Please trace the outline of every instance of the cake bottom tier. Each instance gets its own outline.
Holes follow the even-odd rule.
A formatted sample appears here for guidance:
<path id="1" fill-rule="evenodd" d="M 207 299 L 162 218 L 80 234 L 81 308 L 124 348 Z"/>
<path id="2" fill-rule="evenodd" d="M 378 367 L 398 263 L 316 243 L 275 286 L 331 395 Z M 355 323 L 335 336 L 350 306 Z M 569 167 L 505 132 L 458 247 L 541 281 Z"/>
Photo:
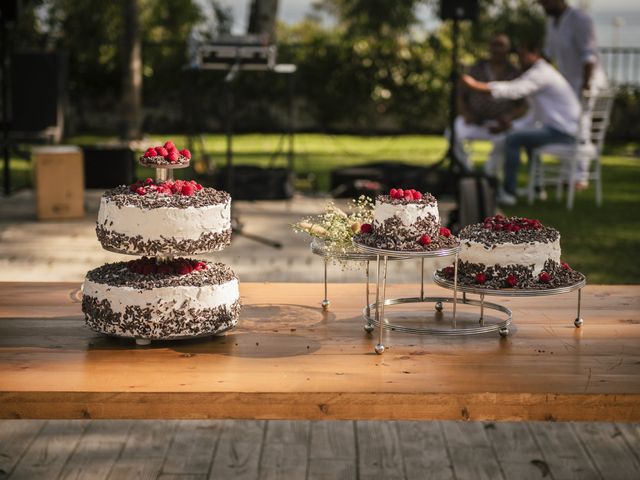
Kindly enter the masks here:
<path id="1" fill-rule="evenodd" d="M 232 271 L 224 265 L 200 262 L 207 265 L 206 269 L 194 271 L 184 274 L 141 274 L 130 271 L 131 261 L 104 265 L 89 272 L 83 285 L 82 309 L 84 313 L 87 326 L 95 331 L 110 335 L 155 340 L 167 340 L 212 335 L 231 329 L 237 324 L 240 311 L 239 288 L 238 279 Z"/>

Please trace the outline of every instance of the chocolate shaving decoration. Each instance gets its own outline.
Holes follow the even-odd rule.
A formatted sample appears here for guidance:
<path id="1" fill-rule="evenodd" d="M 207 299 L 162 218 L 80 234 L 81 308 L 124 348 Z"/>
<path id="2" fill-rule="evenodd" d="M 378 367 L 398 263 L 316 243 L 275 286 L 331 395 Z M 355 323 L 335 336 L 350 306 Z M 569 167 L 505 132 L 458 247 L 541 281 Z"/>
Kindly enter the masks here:
<path id="1" fill-rule="evenodd" d="M 169 161 L 168 159 L 162 156 L 157 156 L 147 157 L 141 156 L 139 160 L 142 165 L 149 166 L 164 166 L 169 165 L 173 166 L 188 165 L 190 161 L 185 155 L 179 154 L 178 159 L 174 162 Z"/>
<path id="2" fill-rule="evenodd" d="M 355 242 L 371 247 L 387 250 L 391 250 L 411 252 L 427 252 L 445 249 L 453 248 L 458 245 L 458 241 L 456 237 L 452 235 L 448 237 L 438 235 L 434 237 L 429 245 L 423 246 L 417 240 L 400 240 L 390 235 L 388 236 L 378 235 L 375 231 L 370 234 L 359 233 L 354 236 Z"/>
<path id="3" fill-rule="evenodd" d="M 198 239 L 177 239 L 172 237 L 166 238 L 163 237 L 159 240 L 144 240 L 142 236 L 138 235 L 134 237 L 121 233 L 109 230 L 102 225 L 96 225 L 96 234 L 103 248 L 143 255 L 187 255 L 204 252 L 218 251 L 230 245 L 232 229 L 230 228 L 220 233 L 203 232 Z"/>
<path id="4" fill-rule="evenodd" d="M 376 202 L 382 203 L 386 203 L 394 205 L 422 204 L 425 205 L 436 205 L 437 202 L 435 197 L 429 193 L 423 193 L 421 199 L 415 200 L 416 199 L 408 200 L 404 198 L 401 199 L 391 198 L 390 195 L 378 195 L 376 198 Z"/>
<path id="5" fill-rule="evenodd" d="M 108 190 L 103 194 L 103 198 L 112 202 L 120 208 L 130 206 L 137 207 L 142 209 L 171 208 L 178 208 L 185 209 L 190 207 L 199 208 L 216 205 L 227 204 L 231 201 L 231 197 L 227 192 L 206 187 L 189 195 L 175 194 L 171 195 L 150 191 L 143 196 L 131 191 L 128 186 L 120 186 L 113 189 Z"/>
<path id="6" fill-rule="evenodd" d="M 393 216 L 384 220 L 383 224 L 374 223 L 373 227 L 376 235 L 380 237 L 388 237 L 392 239 L 396 242 L 408 242 L 417 241 L 422 235 L 427 234 L 433 239 L 438 235 L 440 226 L 438 219 L 432 213 L 428 213 L 410 226 L 403 225 L 399 217 Z"/>
<path id="7" fill-rule="evenodd" d="M 85 315 L 86 324 L 92 329 L 101 333 L 142 338 L 167 340 L 174 338 L 214 334 L 234 327 L 237 323 L 241 307 L 239 299 L 230 305 L 221 305 L 217 307 L 203 309 L 189 308 L 185 309 L 171 304 L 176 302 L 162 302 L 157 305 L 143 308 L 138 306 L 127 306 L 124 313 L 113 311 L 110 302 L 105 299 L 100 301 L 95 297 L 84 295 L 82 301 L 82 310 Z"/>
<path id="8" fill-rule="evenodd" d="M 151 290 L 156 288 L 189 286 L 194 287 L 204 287 L 212 285 L 221 285 L 239 277 L 227 266 L 221 263 L 215 263 L 205 262 L 209 268 L 182 275 L 177 273 L 171 274 L 141 274 L 131 271 L 128 267 L 129 262 L 117 262 L 105 264 L 88 272 L 86 278 L 90 281 L 115 287 L 129 287 L 136 290 Z"/>
<path id="9" fill-rule="evenodd" d="M 461 230 L 459 234 L 460 239 L 464 244 L 464 240 L 470 240 L 479 243 L 484 244 L 488 250 L 497 244 L 507 243 L 520 244 L 536 242 L 547 243 L 552 243 L 561 237 L 558 230 L 548 227 L 543 226 L 538 229 L 522 229 L 517 232 L 513 232 L 504 230 L 499 231 L 485 228 L 483 223 L 477 223 L 466 227 Z M 506 219 L 508 221 L 517 221 L 522 219 L 518 217 L 511 217 Z"/>
<path id="10" fill-rule="evenodd" d="M 533 266 L 519 265 L 498 266 L 500 265 L 489 266 L 482 264 L 474 264 L 460 260 L 458 264 L 458 281 L 460 285 L 468 285 L 493 290 L 510 288 L 514 289 L 541 290 L 557 288 L 573 285 L 583 278 L 580 273 L 570 269 L 566 270 L 562 269 L 561 265 L 552 260 L 547 260 L 543 269 L 552 276 L 548 283 L 539 282 L 538 276 L 533 276 Z M 483 284 L 478 284 L 475 278 L 477 273 L 484 273 L 488 280 Z M 506 280 L 509 275 L 515 275 L 517 283 L 513 288 L 507 285 Z M 445 272 L 443 268 L 437 273 L 443 277 L 452 280 L 452 275 L 447 275 L 450 271 Z"/>

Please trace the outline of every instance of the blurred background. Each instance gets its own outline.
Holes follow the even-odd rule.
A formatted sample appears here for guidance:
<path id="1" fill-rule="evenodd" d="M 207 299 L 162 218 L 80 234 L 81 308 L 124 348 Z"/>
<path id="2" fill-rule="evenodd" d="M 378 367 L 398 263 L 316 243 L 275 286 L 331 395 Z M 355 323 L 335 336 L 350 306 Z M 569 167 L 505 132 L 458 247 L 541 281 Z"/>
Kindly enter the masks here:
<path id="1" fill-rule="evenodd" d="M 438 165 L 447 154 L 447 141 L 443 133 L 449 122 L 452 60 L 452 22 L 441 20 L 437 0 L 368 1 L 364 0 L 123 0 L 105 3 L 88 0 L 26 0 L 8 2 L 2 20 L 3 74 L 3 109 L 6 113 L 7 158 L 0 175 L 6 196 L 0 204 L 0 280 L 80 280 L 88 267 L 118 257 L 100 250 L 92 229 L 101 192 L 106 188 L 152 174 L 134 162 L 143 149 L 169 139 L 193 151 L 193 170 L 177 173 L 223 189 L 227 161 L 236 167 L 236 202 L 246 229 L 258 235 L 273 231 L 286 248 L 278 250 L 242 237 L 224 255 L 233 257 L 244 280 L 315 280 L 308 267 L 320 261 L 309 254 L 307 238 L 293 234 L 288 226 L 303 216 L 320 212 L 329 197 L 347 197 L 388 188 L 389 172 L 405 172 L 397 181 L 437 193 L 445 217 L 457 210 L 456 191 L 446 173 L 411 169 Z M 568 3 L 589 12 L 595 24 L 602 65 L 616 94 L 602 157 L 604 194 L 602 206 L 595 208 L 593 189 L 578 193 L 572 210 L 554 198 L 504 209 L 506 213 L 534 217 L 561 229 L 566 259 L 597 283 L 635 283 L 640 274 L 639 262 L 631 261 L 640 245 L 639 141 L 640 137 L 640 9 L 634 0 L 577 0 Z M 79 147 L 82 153 L 83 208 L 77 220 L 60 217 L 38 222 L 35 146 L 53 144 Z M 460 22 L 458 63 L 464 68 L 487 54 L 489 38 L 498 31 L 515 38 L 544 35 L 544 13 L 537 2 L 513 0 L 480 0 L 476 19 Z M 484 163 L 490 148 L 489 142 L 474 142 L 472 160 L 477 167 Z M 235 56 L 240 47 L 254 52 L 236 64 Z M 412 282 L 418 271 L 412 268 L 397 278 Z M 336 280 L 355 280 L 354 273 L 336 272 Z"/>

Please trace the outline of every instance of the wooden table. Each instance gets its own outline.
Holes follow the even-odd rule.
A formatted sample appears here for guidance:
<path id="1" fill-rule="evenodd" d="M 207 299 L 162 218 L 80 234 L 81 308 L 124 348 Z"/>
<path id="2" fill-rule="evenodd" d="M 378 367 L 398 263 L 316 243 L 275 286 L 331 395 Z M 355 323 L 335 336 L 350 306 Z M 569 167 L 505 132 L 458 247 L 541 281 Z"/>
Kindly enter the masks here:
<path id="1" fill-rule="evenodd" d="M 588 286 L 583 292 L 584 328 L 574 329 L 576 294 L 539 298 L 497 299 L 513 310 L 515 327 L 505 340 L 496 334 L 461 338 L 446 338 L 386 332 L 387 352 L 381 357 L 372 352 L 375 339 L 362 331 L 363 285 L 334 285 L 331 309 L 325 313 L 318 306 L 323 294 L 321 284 L 241 284 L 244 307 L 238 328 L 225 336 L 193 341 L 155 343 L 148 347 L 135 347 L 133 341 L 107 338 L 85 328 L 78 298 L 78 285 L 69 283 L 0 283 L 0 418 L 134 418 L 370 419 L 577 420 L 640 421 L 640 286 Z M 395 285 L 388 288 L 389 297 L 416 295 L 418 285 Z M 429 285 L 429 294 L 448 295 L 444 290 Z M 394 307 L 387 310 L 392 315 L 402 313 Z"/>

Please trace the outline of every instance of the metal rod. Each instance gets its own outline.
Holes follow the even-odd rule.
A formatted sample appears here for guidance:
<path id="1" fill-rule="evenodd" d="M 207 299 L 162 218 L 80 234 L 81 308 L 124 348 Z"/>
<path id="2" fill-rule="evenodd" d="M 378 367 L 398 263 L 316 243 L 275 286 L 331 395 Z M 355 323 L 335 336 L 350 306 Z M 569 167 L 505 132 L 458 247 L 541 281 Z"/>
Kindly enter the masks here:
<path id="1" fill-rule="evenodd" d="M 324 301 L 325 305 L 328 300 L 328 260 L 326 256 L 324 259 Z"/>
<path id="2" fill-rule="evenodd" d="M 421 284 L 420 299 L 423 300 L 424 300 L 424 258 L 421 258 Z"/>
<path id="3" fill-rule="evenodd" d="M 454 260 L 455 261 L 454 266 L 454 289 L 453 306 L 452 321 L 452 325 L 455 330 L 456 324 L 457 302 L 457 297 L 458 275 L 458 252 L 456 252 Z"/>
<path id="4" fill-rule="evenodd" d="M 379 327 L 379 344 L 383 345 L 383 333 L 384 325 L 383 327 L 384 320 L 384 316 L 386 296 L 386 283 L 388 262 L 388 258 L 385 254 L 384 259 L 384 265 L 382 285 L 382 299 L 380 320 Z"/>
<path id="5" fill-rule="evenodd" d="M 369 308 L 370 302 L 370 261 L 367 260 L 366 263 L 366 308 L 366 313 L 367 317 L 370 317 L 370 306 Z"/>
<path id="6" fill-rule="evenodd" d="M 484 325 L 484 299 L 485 295 L 481 293 L 480 298 L 480 324 L 483 325 Z"/>
<path id="7" fill-rule="evenodd" d="M 577 317 L 575 318 L 580 319 L 581 317 L 581 292 L 582 288 L 578 289 L 578 296 L 577 313 Z"/>
<path id="8" fill-rule="evenodd" d="M 378 254 L 376 257 L 376 293 L 375 310 L 376 308 L 375 317 L 376 321 L 379 322 L 380 318 L 379 314 L 380 310 L 379 305 L 379 297 L 380 275 L 380 257 Z"/>
<path id="9" fill-rule="evenodd" d="M 155 179 L 156 183 L 159 183 L 167 180 L 168 174 L 168 170 L 170 169 L 162 168 L 156 168 L 155 171 Z"/>

